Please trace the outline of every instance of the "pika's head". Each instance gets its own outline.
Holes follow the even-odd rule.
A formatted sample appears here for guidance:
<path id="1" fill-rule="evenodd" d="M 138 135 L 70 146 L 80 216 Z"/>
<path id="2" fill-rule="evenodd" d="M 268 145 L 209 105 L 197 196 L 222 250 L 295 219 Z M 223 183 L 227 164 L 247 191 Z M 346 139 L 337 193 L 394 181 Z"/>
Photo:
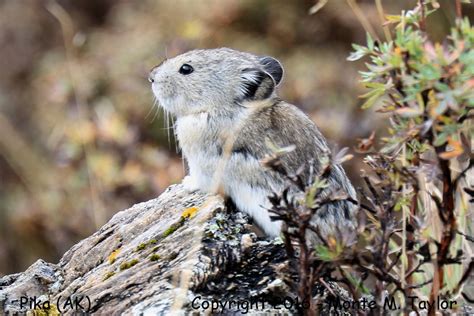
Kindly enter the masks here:
<path id="1" fill-rule="evenodd" d="M 192 114 L 205 113 L 227 113 L 234 110 L 247 101 L 254 101 L 261 100 L 275 96 L 275 89 L 281 81 L 283 76 L 283 68 L 279 61 L 271 57 L 265 56 L 258 56 L 225 48 L 218 49 L 194 50 L 164 61 L 153 69 L 150 74 L 149 79 L 152 84 L 152 90 L 160 105 L 166 110 L 178 117 Z"/>

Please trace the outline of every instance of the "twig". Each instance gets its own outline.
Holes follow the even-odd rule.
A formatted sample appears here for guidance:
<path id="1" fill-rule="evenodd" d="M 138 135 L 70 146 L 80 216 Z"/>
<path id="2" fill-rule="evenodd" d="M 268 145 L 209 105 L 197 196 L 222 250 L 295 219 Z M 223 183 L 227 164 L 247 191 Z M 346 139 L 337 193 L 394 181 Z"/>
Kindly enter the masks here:
<path id="1" fill-rule="evenodd" d="M 432 278 L 422 283 L 415 285 L 411 285 L 407 287 L 411 289 L 422 288 L 424 286 L 429 284 L 433 282 L 433 279 Z M 433 304 L 432 306 L 434 306 Z"/>
<path id="2" fill-rule="evenodd" d="M 455 209 L 455 200 L 454 202 L 455 189 L 451 174 L 450 165 L 450 161 L 439 158 L 439 155 L 446 150 L 446 144 L 441 146 L 433 146 L 438 156 L 439 165 L 441 170 L 443 180 L 442 207 L 441 213 L 446 221 L 443 227 L 443 232 L 436 256 L 435 267 L 433 282 L 429 298 L 430 304 L 434 304 L 440 290 L 444 285 L 444 266 L 449 254 L 449 249 L 457 231 L 457 221 L 454 213 Z M 429 311 L 430 316 L 435 314 L 435 309 Z"/>
<path id="3" fill-rule="evenodd" d="M 347 0 L 347 2 L 350 7 L 361 24 L 366 31 L 368 33 L 375 39 L 379 42 L 380 40 L 377 34 L 366 17 L 362 12 L 362 11 L 356 2 L 357 1 L 351 0 Z"/>
<path id="4" fill-rule="evenodd" d="M 389 273 L 398 262 L 402 254 L 402 252 L 399 252 L 396 257 L 390 265 L 386 268 L 386 272 Z"/>
<path id="5" fill-rule="evenodd" d="M 425 7 L 424 0 L 419 0 L 419 4 L 421 12 L 421 17 L 419 23 L 419 27 L 421 31 L 425 32 L 426 30 L 426 18 Z"/>
<path id="6" fill-rule="evenodd" d="M 461 0 L 455 0 L 456 12 L 456 18 L 458 19 L 462 19 L 462 7 Z"/>
<path id="7" fill-rule="evenodd" d="M 461 294 L 466 301 L 471 304 L 474 304 L 474 298 L 469 297 L 466 293 L 462 292 Z"/>
<path id="8" fill-rule="evenodd" d="M 419 186 L 417 182 L 413 187 L 414 193 L 411 201 L 409 219 L 410 225 L 414 228 L 414 220 L 417 215 L 417 211 L 419 194 Z M 408 285 L 411 285 L 413 281 L 412 274 L 418 269 L 419 265 L 414 268 L 414 256 L 412 253 L 409 257 L 407 253 L 408 259 L 408 263 L 407 270 L 409 271 L 405 276 Z M 410 244 L 415 242 L 415 237 L 413 232 L 407 232 L 407 240 Z M 415 159 L 414 164 L 418 169 L 419 166 L 419 159 Z M 407 295 L 411 295 L 410 291 L 408 291 Z M 414 156 L 418 158 L 417 152 Z M 403 220 L 406 221 L 406 219 Z"/>
<path id="9" fill-rule="evenodd" d="M 310 306 L 302 312 L 306 315 L 314 315 L 316 311 L 312 297 L 313 275 L 311 272 L 311 267 L 309 263 L 309 258 L 311 254 L 308 248 L 306 238 L 306 230 L 307 224 L 303 223 L 299 228 L 298 235 L 300 251 L 299 258 L 299 295 L 304 305 L 306 302 Z"/>
<path id="10" fill-rule="evenodd" d="M 457 233 L 461 235 L 467 239 L 465 240 L 471 241 L 469 242 L 474 242 L 474 237 L 466 234 L 458 230 Z"/>
<path id="11" fill-rule="evenodd" d="M 467 167 L 461 171 L 455 179 L 454 178 L 453 185 L 456 186 L 457 186 L 458 182 L 465 176 L 468 170 L 474 167 L 474 159 L 471 158 Z"/>
<path id="12" fill-rule="evenodd" d="M 419 263 L 409 271 L 406 273 L 405 277 L 408 278 L 412 276 L 412 274 L 416 273 L 421 266 L 425 263 L 425 262 L 421 260 L 417 262 Z"/>
<path id="13" fill-rule="evenodd" d="M 321 283 L 335 298 L 336 295 L 332 289 L 330 287 L 324 280 L 321 276 L 319 279 L 320 284 Z"/>
<path id="14" fill-rule="evenodd" d="M 375 0 L 376 5 L 380 20 L 383 28 L 384 34 L 385 37 L 387 41 L 391 41 L 392 39 L 390 31 L 388 27 L 389 26 L 385 24 L 385 16 L 383 6 L 381 0 Z"/>

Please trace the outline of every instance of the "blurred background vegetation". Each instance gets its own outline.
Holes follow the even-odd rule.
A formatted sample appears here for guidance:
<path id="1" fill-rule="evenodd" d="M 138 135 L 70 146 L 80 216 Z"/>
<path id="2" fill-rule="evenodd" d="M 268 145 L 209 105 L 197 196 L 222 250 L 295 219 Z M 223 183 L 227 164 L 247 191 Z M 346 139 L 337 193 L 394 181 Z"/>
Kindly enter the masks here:
<path id="1" fill-rule="evenodd" d="M 335 147 L 353 147 L 357 138 L 365 137 L 385 123 L 381 117 L 360 109 L 362 91 L 357 71 L 363 65 L 346 61 L 353 43 L 364 43 L 366 31 L 349 4 L 354 3 L 379 36 L 383 36 L 381 17 L 374 0 L 354 1 L 332 0 L 314 15 L 308 13 L 316 2 L 311 0 L 207 0 L 201 1 L 167 0 L 96 0 L 78 1 L 2 0 L 0 4 L 0 233 L 0 275 L 23 270 L 39 257 L 54 263 L 74 243 L 94 232 L 117 211 L 157 196 L 169 185 L 181 181 L 185 171 L 171 134 L 166 128 L 164 115 L 153 105 L 153 98 L 147 78 L 148 71 L 165 58 L 196 48 L 229 47 L 258 54 L 271 55 L 281 60 L 286 70 L 280 94 L 285 99 L 299 106 L 310 115 Z M 432 40 L 441 39 L 447 34 L 454 19 L 454 1 L 439 1 L 441 9 L 428 18 L 427 30 Z M 385 14 L 399 14 L 402 9 L 412 9 L 417 2 L 413 0 L 383 0 Z M 358 155 L 344 166 L 353 180 L 362 166 Z M 472 5 L 464 5 L 465 16 L 473 17 Z"/>

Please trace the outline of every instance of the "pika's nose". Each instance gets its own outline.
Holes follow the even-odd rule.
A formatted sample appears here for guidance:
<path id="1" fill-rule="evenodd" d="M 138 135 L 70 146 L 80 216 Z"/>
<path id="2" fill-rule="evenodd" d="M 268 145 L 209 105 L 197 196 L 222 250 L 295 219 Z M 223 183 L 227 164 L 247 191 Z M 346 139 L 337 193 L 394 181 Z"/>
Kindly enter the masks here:
<path id="1" fill-rule="evenodd" d="M 155 81 L 155 79 L 154 78 L 156 73 L 158 69 L 165 61 L 162 61 L 161 63 L 154 67 L 150 70 L 150 73 L 148 77 L 148 81 L 151 83 L 154 83 Z"/>
<path id="2" fill-rule="evenodd" d="M 152 68 L 150 72 L 148 78 L 148 80 L 150 83 L 154 83 L 155 81 L 154 76 L 155 78 L 155 73 L 156 73 L 158 66 L 156 66 Z"/>

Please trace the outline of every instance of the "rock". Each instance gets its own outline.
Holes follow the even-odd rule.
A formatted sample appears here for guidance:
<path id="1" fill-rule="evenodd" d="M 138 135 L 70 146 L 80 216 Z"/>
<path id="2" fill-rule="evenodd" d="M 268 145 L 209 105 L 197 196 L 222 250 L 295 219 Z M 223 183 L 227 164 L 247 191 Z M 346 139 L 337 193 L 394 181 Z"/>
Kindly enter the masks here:
<path id="1" fill-rule="evenodd" d="M 134 206 L 118 213 L 96 233 L 81 241 L 64 254 L 58 264 L 52 264 L 39 260 L 24 272 L 0 278 L 0 310 L 7 314 L 32 310 L 41 311 L 58 311 L 69 314 L 79 311 L 101 314 L 159 315 L 175 311 L 185 314 L 193 311 L 197 314 L 209 311 L 231 314 L 246 310 L 252 299 L 256 302 L 266 300 L 265 306 L 249 307 L 250 314 L 264 311 L 271 312 L 272 308 L 268 302 L 288 294 L 286 286 L 278 277 L 275 267 L 285 261 L 284 249 L 277 241 L 271 242 L 260 239 L 246 229 L 250 221 L 243 213 L 228 210 L 220 197 L 186 192 L 181 185 L 172 185 L 158 198 Z"/>

